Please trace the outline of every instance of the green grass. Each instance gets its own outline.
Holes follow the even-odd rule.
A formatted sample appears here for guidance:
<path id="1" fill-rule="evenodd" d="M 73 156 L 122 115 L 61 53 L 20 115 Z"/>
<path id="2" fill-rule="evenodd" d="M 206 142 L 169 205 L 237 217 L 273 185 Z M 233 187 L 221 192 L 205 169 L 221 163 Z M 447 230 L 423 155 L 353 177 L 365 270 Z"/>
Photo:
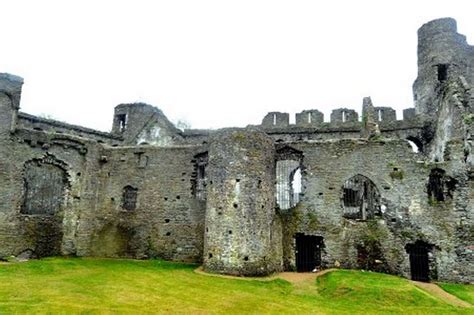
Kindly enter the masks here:
<path id="1" fill-rule="evenodd" d="M 392 276 L 382 274 L 340 270 L 326 274 L 313 283 L 294 285 L 280 279 L 269 281 L 229 279 L 198 274 L 193 271 L 197 265 L 173 263 L 157 260 L 142 261 L 126 260 L 50 258 L 23 263 L 0 264 L 0 314 L 23 313 L 43 314 L 48 313 L 84 313 L 88 314 L 105 313 L 175 313 L 198 314 L 206 313 L 245 314 L 250 313 L 301 314 L 374 314 L 388 313 L 399 314 L 468 314 L 473 309 L 462 309 L 453 307 L 416 288 L 407 280 Z"/>
<path id="2" fill-rule="evenodd" d="M 446 291 L 469 303 L 474 305 L 474 285 L 450 284 L 452 283 L 439 283 L 438 285 Z"/>

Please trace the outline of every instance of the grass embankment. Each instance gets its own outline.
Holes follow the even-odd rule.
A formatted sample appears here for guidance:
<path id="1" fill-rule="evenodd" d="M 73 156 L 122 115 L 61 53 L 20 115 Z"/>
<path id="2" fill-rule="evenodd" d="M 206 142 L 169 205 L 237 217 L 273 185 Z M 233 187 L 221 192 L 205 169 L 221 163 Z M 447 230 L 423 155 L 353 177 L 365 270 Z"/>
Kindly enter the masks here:
<path id="1" fill-rule="evenodd" d="M 456 296 L 461 299 L 469 303 L 474 305 L 474 285 L 451 284 L 449 283 L 440 283 L 439 286 L 451 294 Z"/>
<path id="2" fill-rule="evenodd" d="M 173 263 L 155 260 L 146 261 L 94 259 L 74 259 L 50 258 L 25 263 L 5 264 L 0 265 L 0 314 L 21 313 L 157 313 L 161 312 L 194 314 L 199 313 L 276 313 L 313 314 L 379 314 L 383 313 L 428 314 L 472 313 L 472 309 L 455 308 L 418 289 L 405 279 L 382 274 L 340 270 L 319 277 L 315 284 L 295 285 L 280 279 L 269 281 L 250 280 L 246 281 L 212 277 L 195 273 L 196 265 Z"/>

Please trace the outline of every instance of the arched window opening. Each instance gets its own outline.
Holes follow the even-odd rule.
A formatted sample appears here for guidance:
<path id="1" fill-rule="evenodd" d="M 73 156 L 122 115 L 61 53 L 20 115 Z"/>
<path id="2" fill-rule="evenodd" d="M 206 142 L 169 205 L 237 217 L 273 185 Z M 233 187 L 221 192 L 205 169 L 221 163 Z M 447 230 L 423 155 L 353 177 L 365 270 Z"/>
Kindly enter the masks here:
<path id="1" fill-rule="evenodd" d="M 430 202 L 441 202 L 446 200 L 446 198 L 452 198 L 457 182 L 453 177 L 447 176 L 445 171 L 438 168 L 436 168 L 431 170 L 428 181 L 427 189 L 428 195 Z"/>
<path id="2" fill-rule="evenodd" d="M 363 175 L 356 175 L 348 180 L 344 183 L 342 195 L 344 212 L 344 217 L 350 219 L 366 220 L 372 218 L 376 215 L 381 215 L 380 196 L 378 189 L 372 181 Z"/>
<path id="3" fill-rule="evenodd" d="M 276 186 L 276 196 L 277 202 L 280 208 L 285 210 L 295 207 L 299 201 L 301 190 L 301 179 L 300 162 L 293 160 L 283 160 L 277 161 L 276 170 L 276 177 L 277 181 Z"/>
<path id="4" fill-rule="evenodd" d="M 122 208 L 129 211 L 135 210 L 136 208 L 137 197 L 138 189 L 128 185 L 124 187 L 122 197 Z"/>
<path id="5" fill-rule="evenodd" d="M 418 153 L 422 153 L 423 151 L 423 144 L 418 138 L 414 137 L 407 137 L 406 139 L 409 144 L 411 147 L 413 151 L 413 152 Z"/>
<path id="6" fill-rule="evenodd" d="M 51 156 L 47 156 L 42 159 L 37 159 L 30 161 L 25 164 L 24 177 L 24 190 L 23 201 L 20 212 L 24 214 L 37 215 L 55 215 L 60 209 L 64 202 L 68 181 L 64 163 L 55 159 Z"/>
<path id="7" fill-rule="evenodd" d="M 116 118 L 118 123 L 119 129 L 120 132 L 124 132 L 127 126 L 127 115 L 125 114 L 119 114 L 115 116 L 117 117 Z"/>
<path id="8" fill-rule="evenodd" d="M 300 200 L 300 196 L 302 192 L 302 183 L 301 162 L 303 158 L 303 152 L 288 146 L 283 146 L 278 149 L 276 153 L 276 200 L 279 208 L 284 210 L 292 208 L 296 206 Z"/>

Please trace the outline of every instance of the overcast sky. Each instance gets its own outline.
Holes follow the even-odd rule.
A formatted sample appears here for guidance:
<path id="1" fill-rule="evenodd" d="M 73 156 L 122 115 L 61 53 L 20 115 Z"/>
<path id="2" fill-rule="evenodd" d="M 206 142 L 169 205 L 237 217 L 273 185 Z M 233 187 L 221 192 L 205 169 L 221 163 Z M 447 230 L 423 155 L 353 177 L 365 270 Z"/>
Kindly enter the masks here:
<path id="1" fill-rule="evenodd" d="M 43 1 L 0 0 L 1 7 L 0 26 L 2 37 L 0 49 L 0 71 L 19 75 L 25 79 L 20 110 L 33 114 L 47 114 L 60 120 L 106 131 L 110 130 L 114 105 L 131 102 L 145 102 L 160 108 L 171 120 L 184 119 L 194 128 L 213 128 L 258 124 L 268 111 L 288 111 L 293 122 L 295 113 L 305 109 L 318 109 L 324 112 L 327 120 L 332 109 L 345 106 L 360 111 L 363 96 L 371 96 L 376 106 L 393 106 L 401 119 L 401 109 L 413 106 L 411 86 L 416 76 L 416 31 L 423 23 L 436 18 L 450 16 L 458 20 L 458 31 L 467 36 L 470 44 L 474 42 L 474 0 L 414 1 L 275 1 L 245 0 L 233 1 L 138 1 Z"/>

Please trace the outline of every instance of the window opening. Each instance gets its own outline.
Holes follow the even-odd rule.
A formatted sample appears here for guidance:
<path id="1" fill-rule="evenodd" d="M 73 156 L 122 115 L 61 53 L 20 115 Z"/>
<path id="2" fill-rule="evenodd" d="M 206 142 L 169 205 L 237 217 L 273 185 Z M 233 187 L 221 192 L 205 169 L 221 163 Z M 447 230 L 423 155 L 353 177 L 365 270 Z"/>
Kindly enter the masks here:
<path id="1" fill-rule="evenodd" d="M 346 112 L 344 111 L 342 111 L 342 122 L 346 122 Z"/>
<path id="2" fill-rule="evenodd" d="M 308 113 L 308 123 L 311 123 L 311 113 Z"/>
<path id="3" fill-rule="evenodd" d="M 445 174 L 445 171 L 441 169 L 433 169 L 430 174 L 429 176 L 428 189 L 428 195 L 430 199 L 430 200 L 443 201 L 445 200 L 444 192 L 443 185 L 444 187 L 443 178 Z"/>
<path id="4" fill-rule="evenodd" d="M 351 219 L 367 220 L 372 218 L 376 215 L 380 215 L 381 211 L 380 208 L 380 195 L 376 186 L 370 179 L 362 175 L 357 175 L 345 181 L 343 188 L 343 197 L 344 217 Z"/>
<path id="5" fill-rule="evenodd" d="M 207 199 L 207 175 L 208 153 L 204 152 L 195 156 L 195 163 L 194 167 L 195 169 L 193 173 L 191 181 L 192 181 L 193 193 L 196 199 L 204 201 Z"/>
<path id="6" fill-rule="evenodd" d="M 123 188 L 122 203 L 122 207 L 123 209 L 131 211 L 136 209 L 136 206 L 138 189 L 131 186 L 127 186 Z"/>
<path id="7" fill-rule="evenodd" d="M 423 143 L 418 139 L 414 137 L 409 137 L 405 140 L 407 140 L 413 151 L 413 152 L 418 153 L 424 152 L 423 151 Z"/>
<path id="8" fill-rule="evenodd" d="M 447 80 L 448 74 L 448 65 L 446 64 L 439 64 L 438 66 L 437 64 L 437 69 L 438 81 L 442 82 Z"/>
<path id="9" fill-rule="evenodd" d="M 116 116 L 117 118 L 118 123 L 120 132 L 124 132 L 126 128 L 127 120 L 127 115 L 125 114 L 120 114 Z"/>
<path id="10" fill-rule="evenodd" d="M 33 160 L 25 164 L 24 181 L 24 193 L 22 206 L 20 212 L 24 214 L 47 215 L 53 215 L 59 211 L 64 201 L 67 185 L 67 175 L 63 167 L 58 166 L 59 161 L 54 161 L 52 157 L 48 156 L 41 160 Z"/>
<path id="11" fill-rule="evenodd" d="M 382 110 L 379 109 L 378 112 L 378 121 L 382 121 Z"/>
<path id="12" fill-rule="evenodd" d="M 276 114 L 273 114 L 273 125 L 276 125 L 277 121 L 277 119 Z"/>
<path id="13" fill-rule="evenodd" d="M 301 190 L 301 177 L 300 162 L 293 160 L 283 160 L 277 161 L 276 176 L 277 182 L 276 186 L 277 200 L 280 209 L 289 209 L 295 206 L 299 202 Z"/>
<path id="14" fill-rule="evenodd" d="M 441 201 L 439 202 L 445 201 L 447 197 L 452 198 L 457 182 L 453 177 L 447 176 L 445 171 L 438 168 L 436 168 L 431 170 L 428 181 L 428 188 L 427 186 L 428 196 L 430 201 Z"/>

